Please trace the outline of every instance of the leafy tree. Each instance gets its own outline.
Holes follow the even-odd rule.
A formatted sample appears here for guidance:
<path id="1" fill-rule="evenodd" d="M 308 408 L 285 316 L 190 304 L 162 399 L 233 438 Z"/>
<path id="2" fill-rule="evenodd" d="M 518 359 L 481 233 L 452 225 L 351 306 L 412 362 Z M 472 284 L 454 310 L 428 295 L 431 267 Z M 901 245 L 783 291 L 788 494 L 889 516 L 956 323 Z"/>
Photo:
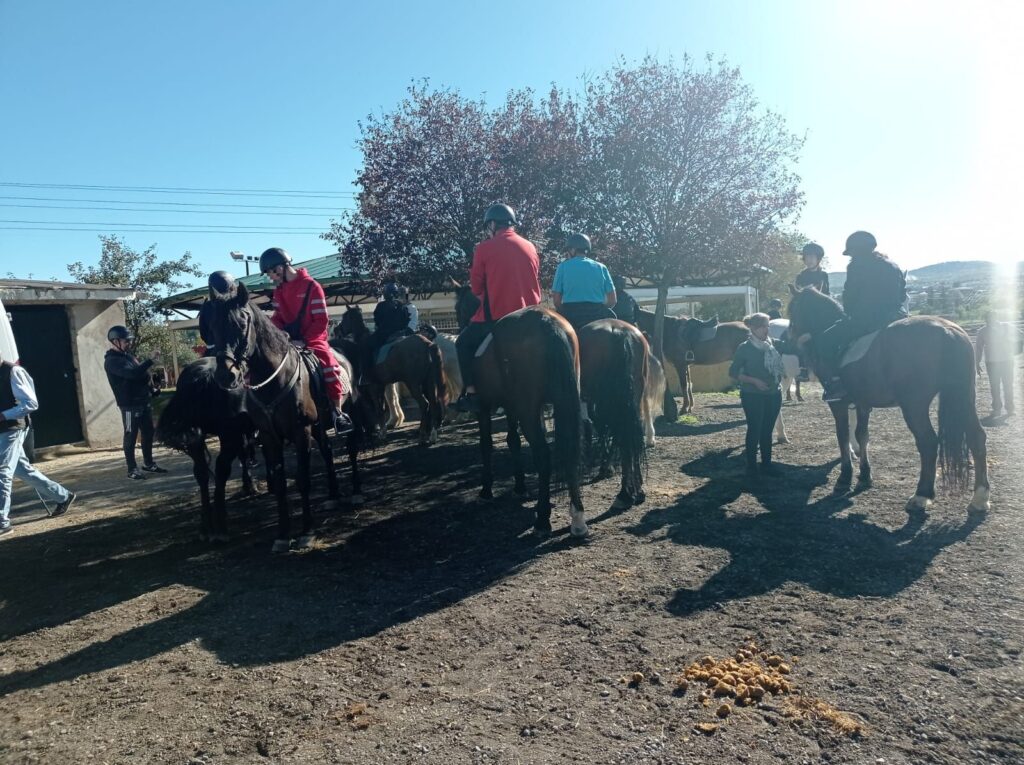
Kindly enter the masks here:
<path id="1" fill-rule="evenodd" d="M 124 302 L 126 325 L 136 338 L 136 344 L 140 351 L 147 353 L 158 350 L 169 356 L 172 343 L 177 343 L 176 349 L 180 358 L 189 358 L 191 353 L 180 338 L 175 338 L 165 321 L 168 312 L 158 306 L 160 299 L 188 287 L 189 280 L 184 277 L 200 277 L 204 275 L 188 251 L 176 259 L 158 261 L 155 243 L 141 253 L 128 247 L 120 236 L 113 235 L 100 236 L 101 254 L 98 264 L 86 267 L 81 261 L 70 264 L 66 268 L 73 279 L 81 283 L 107 285 L 136 290 L 136 300 Z"/>
<path id="2" fill-rule="evenodd" d="M 677 285 L 748 281 L 753 265 L 762 263 L 779 235 L 780 227 L 795 217 L 803 202 L 793 167 L 804 140 L 790 132 L 781 116 L 762 109 L 738 69 L 708 58 L 701 68 L 685 57 L 680 65 L 647 57 L 634 66 L 624 60 L 587 84 L 584 129 L 589 151 L 586 198 L 587 218 L 583 223 L 594 233 L 609 265 L 619 272 L 648 279 L 658 288 L 655 352 L 661 355 L 661 334 L 669 287 Z"/>

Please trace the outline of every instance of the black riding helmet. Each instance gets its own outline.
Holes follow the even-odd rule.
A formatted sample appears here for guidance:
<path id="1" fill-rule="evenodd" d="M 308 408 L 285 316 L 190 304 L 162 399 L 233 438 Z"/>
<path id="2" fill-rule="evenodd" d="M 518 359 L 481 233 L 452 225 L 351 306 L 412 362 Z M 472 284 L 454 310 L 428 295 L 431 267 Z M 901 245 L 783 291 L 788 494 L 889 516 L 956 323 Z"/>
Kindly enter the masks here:
<path id="1" fill-rule="evenodd" d="M 230 274 L 222 270 L 211 273 L 208 280 L 208 285 L 211 299 L 217 295 L 227 295 L 235 288 L 236 284 L 235 278 Z"/>
<path id="2" fill-rule="evenodd" d="M 825 253 L 823 247 L 816 243 L 812 242 L 804 245 L 801 252 L 801 256 L 805 256 L 810 255 L 816 258 L 820 262 L 824 257 Z"/>
<path id="3" fill-rule="evenodd" d="M 282 248 L 274 247 L 264 251 L 260 257 L 260 271 L 264 274 L 271 269 L 278 266 L 291 264 L 292 260 L 288 253 Z"/>
<path id="4" fill-rule="evenodd" d="M 484 217 L 484 223 L 494 222 L 500 225 L 517 225 L 515 213 L 511 207 L 502 203 L 497 203 L 491 205 L 487 210 Z"/>
<path id="5" fill-rule="evenodd" d="M 769 301 L 769 308 L 776 309 L 781 309 L 783 306 L 782 300 L 778 298 L 774 298 Z"/>
<path id="6" fill-rule="evenodd" d="M 868 232 L 864 231 L 856 231 L 847 238 L 844 255 L 851 256 L 859 254 L 869 254 L 875 251 L 877 247 L 877 242 L 874 236 Z"/>
<path id="7" fill-rule="evenodd" d="M 124 325 L 115 325 L 108 330 L 107 337 L 108 341 L 112 342 L 116 340 L 121 340 L 130 341 L 134 339 L 132 334 Z"/>
<path id="8" fill-rule="evenodd" d="M 569 235 L 566 239 L 565 246 L 566 250 L 577 250 L 586 253 L 591 252 L 591 243 L 589 237 L 583 234 L 577 233 Z"/>

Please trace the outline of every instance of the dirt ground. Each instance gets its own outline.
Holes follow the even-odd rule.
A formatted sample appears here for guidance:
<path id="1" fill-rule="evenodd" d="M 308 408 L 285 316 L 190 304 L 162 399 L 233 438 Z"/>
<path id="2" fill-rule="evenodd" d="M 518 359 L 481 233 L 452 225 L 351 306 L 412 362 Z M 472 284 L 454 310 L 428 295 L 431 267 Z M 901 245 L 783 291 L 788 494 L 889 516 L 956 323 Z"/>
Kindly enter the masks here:
<path id="1" fill-rule="evenodd" d="M 917 453 L 897 411 L 877 411 L 872 421 L 875 488 L 855 497 L 831 495 L 838 464 L 830 417 L 815 393 L 784 408 L 791 444 L 776 447 L 784 476 L 750 485 L 742 476 L 743 416 L 734 395 L 699 395 L 695 424 L 662 425 L 649 461 L 646 504 L 622 512 L 610 510 L 618 481 L 593 482 L 584 492 L 593 536 L 585 545 L 568 541 L 566 497 L 558 498 L 555 536 L 539 544 L 530 536 L 531 506 L 513 496 L 505 445 L 496 451 L 499 482 L 494 503 L 477 502 L 478 460 L 473 428 L 448 429 L 437 447 L 421 450 L 408 428 L 366 459 L 366 506 L 320 515 L 320 544 L 312 552 L 270 555 L 275 515 L 270 499 L 231 502 L 232 543 L 215 548 L 197 541 L 196 493 L 184 457 L 163 455 L 171 474 L 139 483 L 127 481 L 118 453 L 75 455 L 42 464 L 45 471 L 80 494 L 67 517 L 49 520 L 22 485 L 15 496 L 15 533 L 0 541 L 0 761 L 7 763 L 704 763 L 1024 763 L 1024 576 L 1022 438 L 1020 418 L 988 429 L 994 499 L 989 514 L 967 513 L 968 496 L 942 493 L 925 515 L 903 510 L 916 485 Z M 694 660 L 731 657 L 747 638 L 784 659 L 792 689 L 718 719 L 719 698 L 703 703 L 699 681 L 680 694 L 673 679 Z"/>

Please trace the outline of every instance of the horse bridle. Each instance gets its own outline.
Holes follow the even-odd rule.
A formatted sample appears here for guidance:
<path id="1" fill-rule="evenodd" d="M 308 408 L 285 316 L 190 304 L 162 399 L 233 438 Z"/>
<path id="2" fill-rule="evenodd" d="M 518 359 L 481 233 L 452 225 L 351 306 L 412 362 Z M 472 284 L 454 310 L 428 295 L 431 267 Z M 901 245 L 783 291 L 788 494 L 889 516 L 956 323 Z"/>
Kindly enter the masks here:
<path id="1" fill-rule="evenodd" d="M 219 351 L 217 356 L 222 358 L 229 369 L 240 372 L 245 390 L 254 392 L 261 389 L 274 380 L 281 372 L 290 356 L 293 349 L 290 345 L 289 350 L 283 356 L 281 362 L 274 371 L 263 381 L 255 385 L 245 381 L 248 374 L 249 360 L 252 355 L 250 349 L 256 345 L 251 339 L 253 331 L 253 319 L 247 314 L 250 309 L 247 305 L 243 310 L 247 311 L 246 322 L 246 329 L 240 341 L 234 345 L 234 350 L 230 350 L 226 342 L 224 349 Z M 256 401 L 265 408 L 272 408 L 293 389 L 298 381 L 302 365 L 301 359 L 298 359 L 289 381 L 270 404 L 264 404 L 255 396 Z"/>

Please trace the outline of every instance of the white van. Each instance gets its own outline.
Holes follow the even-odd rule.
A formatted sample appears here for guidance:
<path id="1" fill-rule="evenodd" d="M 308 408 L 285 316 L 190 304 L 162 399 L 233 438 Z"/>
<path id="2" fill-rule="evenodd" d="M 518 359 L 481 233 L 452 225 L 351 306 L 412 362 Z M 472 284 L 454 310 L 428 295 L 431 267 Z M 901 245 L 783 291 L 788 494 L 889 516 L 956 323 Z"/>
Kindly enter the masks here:
<path id="1" fill-rule="evenodd" d="M 19 359 L 19 355 L 11 326 L 10 317 L 3 305 L 2 300 L 0 300 L 0 358 L 15 364 Z"/>

